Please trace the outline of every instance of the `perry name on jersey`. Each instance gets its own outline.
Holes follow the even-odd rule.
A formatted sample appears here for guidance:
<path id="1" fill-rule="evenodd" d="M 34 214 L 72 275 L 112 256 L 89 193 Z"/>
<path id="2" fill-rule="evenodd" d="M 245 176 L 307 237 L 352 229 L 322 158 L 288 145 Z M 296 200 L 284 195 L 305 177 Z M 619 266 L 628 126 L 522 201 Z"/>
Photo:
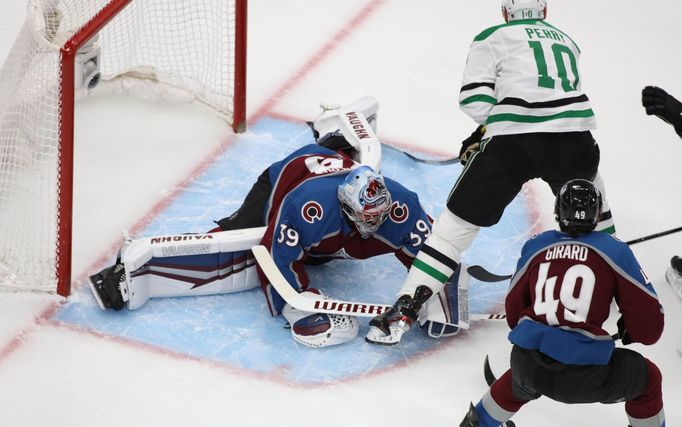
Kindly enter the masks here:
<path id="1" fill-rule="evenodd" d="M 663 327 L 663 312 L 655 291 L 627 244 L 605 233 L 597 232 L 575 238 L 557 231 L 547 231 L 529 240 L 524 246 L 505 303 L 507 319 L 512 330 L 509 336 L 510 341 L 524 348 L 538 350 L 566 364 L 606 364 L 610 359 L 614 346 L 611 335 L 602 328 L 610 313 L 611 302 L 615 298 L 629 335 L 636 342 L 651 344 L 660 338 Z"/>
<path id="2" fill-rule="evenodd" d="M 408 269 L 430 231 L 432 221 L 421 206 L 417 195 L 389 178 L 383 177 L 392 198 L 392 202 L 388 217 L 374 234 L 368 239 L 363 239 L 345 219 L 337 195 L 338 186 L 342 183 L 354 164 L 349 158 L 317 145 L 308 145 L 298 150 L 288 157 L 269 168 L 273 191 L 265 213 L 268 226 L 261 243 L 268 248 L 277 266 L 289 282 L 302 290 L 307 288 L 309 280 L 304 268 L 306 262 L 317 263 L 331 259 L 347 258 L 362 259 L 392 252 Z M 269 285 L 266 280 L 263 287 L 273 316 L 280 312 L 284 302 Z"/>
<path id="3" fill-rule="evenodd" d="M 578 65 L 580 50 L 573 40 L 563 32 L 542 20 L 520 20 L 489 28 L 476 36 L 470 48 L 459 98 L 460 108 L 480 124 L 486 124 L 486 138 L 498 135 L 537 132 L 566 132 L 596 129 L 595 117 L 588 98 L 581 90 L 581 83 Z"/>

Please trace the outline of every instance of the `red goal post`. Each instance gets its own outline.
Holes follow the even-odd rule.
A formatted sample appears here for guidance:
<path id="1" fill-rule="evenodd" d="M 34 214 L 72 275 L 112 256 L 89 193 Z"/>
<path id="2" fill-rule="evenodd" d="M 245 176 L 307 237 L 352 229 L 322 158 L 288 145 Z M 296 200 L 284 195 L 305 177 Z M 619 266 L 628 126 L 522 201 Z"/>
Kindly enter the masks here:
<path id="1" fill-rule="evenodd" d="M 245 126 L 247 0 L 30 0 L 26 21 L 0 72 L 0 288 L 7 289 L 48 291 L 68 296 L 71 288 L 74 145 L 74 109 L 77 97 L 110 85 L 126 93 L 137 93 L 137 83 L 172 99 L 177 96 L 204 105 L 224 118 L 236 132 L 243 131 Z M 85 69 L 94 64 L 97 72 L 85 78 Z M 83 65 L 83 58 L 92 60 Z M 83 51 L 99 53 L 84 55 Z"/>

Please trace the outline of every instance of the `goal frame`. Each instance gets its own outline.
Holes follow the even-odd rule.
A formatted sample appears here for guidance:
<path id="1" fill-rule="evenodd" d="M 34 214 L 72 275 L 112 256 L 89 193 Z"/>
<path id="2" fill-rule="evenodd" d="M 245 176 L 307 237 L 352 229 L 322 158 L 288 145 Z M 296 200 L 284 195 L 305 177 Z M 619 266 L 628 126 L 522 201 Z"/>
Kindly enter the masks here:
<path id="1" fill-rule="evenodd" d="M 57 202 L 56 265 L 57 293 L 65 297 L 71 294 L 72 269 L 73 193 L 75 97 L 76 99 L 75 77 L 76 57 L 77 51 L 102 29 L 129 4 L 136 0 L 113 0 L 104 7 L 85 25 L 68 40 L 60 50 L 60 75 L 59 136 L 57 182 Z M 233 65 L 234 83 L 232 129 L 236 132 L 243 132 L 246 127 L 246 62 L 247 0 L 235 0 L 235 38 L 234 42 L 235 58 Z"/>

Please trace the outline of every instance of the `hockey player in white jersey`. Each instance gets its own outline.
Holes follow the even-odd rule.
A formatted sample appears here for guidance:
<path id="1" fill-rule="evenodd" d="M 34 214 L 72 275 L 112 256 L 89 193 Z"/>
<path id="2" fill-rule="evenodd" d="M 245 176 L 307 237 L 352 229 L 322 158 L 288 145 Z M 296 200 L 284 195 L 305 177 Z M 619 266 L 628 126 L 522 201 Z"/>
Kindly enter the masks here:
<path id="1" fill-rule="evenodd" d="M 463 143 L 459 158 L 465 167 L 449 195 L 446 208 L 434 223 L 433 230 L 414 262 L 392 309 L 372 320 L 366 340 L 372 343 L 391 345 L 398 343 L 414 321 L 421 305 L 416 291 L 424 285 L 437 294 L 459 265 L 461 253 L 470 246 L 480 227 L 492 226 L 499 221 L 506 207 L 517 195 L 525 182 L 538 177 L 547 182 L 554 194 L 570 179 L 579 178 L 593 181 L 603 195 L 603 186 L 598 174 L 600 155 L 599 149 L 590 131 L 596 127 L 594 114 L 588 98 L 581 90 L 581 79 L 578 67 L 579 48 L 570 36 L 545 21 L 547 10 L 546 0 L 502 0 L 502 12 L 506 23 L 489 28 L 477 35 L 472 42 L 464 72 L 459 101 L 461 109 L 480 125 Z M 615 232 L 608 207 L 605 202 L 597 231 Z"/>

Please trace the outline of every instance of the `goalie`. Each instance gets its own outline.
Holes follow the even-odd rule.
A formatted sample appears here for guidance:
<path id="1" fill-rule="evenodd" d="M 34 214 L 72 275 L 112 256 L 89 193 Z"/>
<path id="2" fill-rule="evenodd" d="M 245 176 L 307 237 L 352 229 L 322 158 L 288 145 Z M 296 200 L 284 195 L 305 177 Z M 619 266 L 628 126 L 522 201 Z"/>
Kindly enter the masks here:
<path id="1" fill-rule="evenodd" d="M 379 145 L 361 145 L 358 134 L 374 140 L 377 104 L 373 98 L 366 98 L 344 108 L 328 109 L 311 125 L 317 144 L 307 145 L 268 167 L 258 178 L 239 209 L 231 215 L 217 221 L 218 226 L 205 234 L 183 234 L 135 239 L 126 239 L 115 264 L 90 277 L 90 285 L 101 308 L 119 310 L 126 306 L 136 310 L 152 297 L 191 296 L 233 292 L 254 288 L 260 284 L 272 316 L 282 314 L 290 324 L 293 338 L 304 345 L 318 347 L 343 343 L 355 338 L 360 327 L 355 316 L 316 314 L 297 310 L 286 304 L 263 276 L 258 278 L 250 248 L 259 243 L 268 248 L 278 268 L 297 291 L 310 296 L 320 295 L 319 291 L 311 287 L 304 266 L 345 258 L 364 259 L 392 252 L 408 269 L 430 231 L 432 220 L 422 208 L 417 195 L 396 182 L 377 173 L 371 166 L 358 164 L 352 157 L 373 163 L 377 169 L 380 162 Z M 442 307 L 441 299 L 457 304 L 456 286 L 452 285 L 434 298 L 421 323 L 434 336 L 448 336 L 457 332 L 457 319 L 452 319 L 451 310 Z M 349 133 L 343 122 L 347 119 L 354 121 Z M 320 130 L 328 131 L 319 139 Z"/>

